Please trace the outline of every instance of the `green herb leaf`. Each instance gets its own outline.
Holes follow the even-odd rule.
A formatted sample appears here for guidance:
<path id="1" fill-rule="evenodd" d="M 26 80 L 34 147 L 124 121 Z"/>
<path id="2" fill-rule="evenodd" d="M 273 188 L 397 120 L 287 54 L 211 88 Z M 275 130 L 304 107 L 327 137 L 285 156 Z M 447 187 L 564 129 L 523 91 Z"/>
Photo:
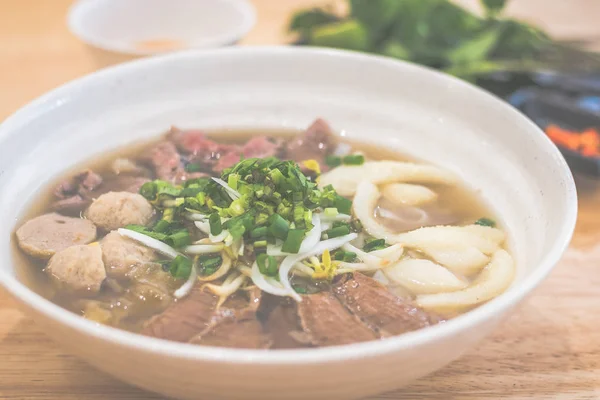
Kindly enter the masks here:
<path id="1" fill-rule="evenodd" d="M 479 219 L 474 223 L 477 225 L 490 227 L 494 227 L 496 226 L 496 222 L 492 219 L 484 217 Z"/>

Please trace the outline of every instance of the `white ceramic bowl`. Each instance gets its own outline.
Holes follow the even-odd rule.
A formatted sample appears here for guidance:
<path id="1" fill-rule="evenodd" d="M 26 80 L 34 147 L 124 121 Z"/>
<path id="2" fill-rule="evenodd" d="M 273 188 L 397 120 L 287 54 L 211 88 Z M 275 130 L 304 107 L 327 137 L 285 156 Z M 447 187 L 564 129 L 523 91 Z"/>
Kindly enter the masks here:
<path id="1" fill-rule="evenodd" d="M 504 102 L 460 80 L 414 65 L 350 52 L 304 48 L 240 48 L 197 53 L 182 53 L 139 61 L 104 70 L 61 87 L 23 108 L 0 126 L 0 222 L 0 282 L 29 311 L 41 328 L 67 349 L 102 370 L 132 384 L 170 396 L 189 399 L 338 399 L 357 398 L 398 388 L 451 362 L 480 341 L 551 271 L 570 241 L 576 218 L 576 192 L 570 171 L 558 151 L 537 127 Z M 511 244 L 518 266 L 518 278 L 506 293 L 484 305 L 447 323 L 385 340 L 329 348 L 277 351 L 237 350 L 186 345 L 149 338 L 94 324 L 66 311 L 36 295 L 16 279 L 9 246 L 15 222 L 46 182 L 89 157 L 163 132 L 172 124 L 184 127 L 291 127 L 304 128 L 317 116 L 322 116 L 346 136 L 403 150 L 451 169 L 480 191 L 501 217 L 511 236 Z"/>
<path id="2" fill-rule="evenodd" d="M 233 44 L 242 38 L 249 32 L 256 22 L 256 12 L 249 0 L 79 0 L 70 8 L 67 18 L 67 23 L 71 32 L 86 43 L 104 50 L 137 55 L 147 55 L 196 48 L 211 48 Z"/>

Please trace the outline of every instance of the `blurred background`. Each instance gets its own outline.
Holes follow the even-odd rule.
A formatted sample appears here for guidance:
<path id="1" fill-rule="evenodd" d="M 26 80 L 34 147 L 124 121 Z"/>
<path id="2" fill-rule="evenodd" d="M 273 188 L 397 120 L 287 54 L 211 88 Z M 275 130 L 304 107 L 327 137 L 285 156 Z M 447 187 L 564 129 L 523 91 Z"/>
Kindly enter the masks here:
<path id="1" fill-rule="evenodd" d="M 575 172 L 591 177 L 600 176 L 600 81 L 600 1 L 588 0 L 237 0 L 1 0 L 0 37 L 2 44 L 0 60 L 0 118 L 4 118 L 23 104 L 55 86 L 100 68 L 148 55 L 180 50 L 238 45 L 265 45 L 280 44 L 325 46 L 371 53 L 417 63 L 449 73 L 487 89 L 514 105 L 536 122 L 560 148 Z"/>

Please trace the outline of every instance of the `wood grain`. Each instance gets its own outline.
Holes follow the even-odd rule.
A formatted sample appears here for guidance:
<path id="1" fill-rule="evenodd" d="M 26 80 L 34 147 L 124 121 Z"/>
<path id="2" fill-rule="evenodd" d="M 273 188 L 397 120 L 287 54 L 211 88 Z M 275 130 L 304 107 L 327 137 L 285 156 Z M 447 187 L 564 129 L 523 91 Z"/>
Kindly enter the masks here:
<path id="1" fill-rule="evenodd" d="M 500 329 L 476 349 L 451 365 L 403 390 L 379 396 L 373 399 L 600 399 L 600 265 L 600 183 L 579 178 L 580 211 L 577 229 L 572 245 L 558 267 L 542 285 Z M 70 0 L 0 0 L 0 118 L 4 118 L 28 101 L 62 83 L 127 58 L 93 50 L 70 35 L 65 27 L 65 16 Z M 134 388 L 110 378 L 63 352 L 17 309 L 13 300 L 0 291 L 0 399 L 74 400 L 85 399 L 157 399 L 161 397 Z M 592 46 L 600 49 L 599 2 L 592 0 L 551 1 L 545 0 L 512 1 L 510 13 L 539 23 L 559 37 L 596 39 Z M 292 10 L 324 2 L 305 0 L 254 0 L 258 13 L 259 23 L 242 44 L 273 44 L 286 42 L 285 26 L 287 17 Z M 463 0 L 469 7 L 475 7 L 477 0 Z"/>

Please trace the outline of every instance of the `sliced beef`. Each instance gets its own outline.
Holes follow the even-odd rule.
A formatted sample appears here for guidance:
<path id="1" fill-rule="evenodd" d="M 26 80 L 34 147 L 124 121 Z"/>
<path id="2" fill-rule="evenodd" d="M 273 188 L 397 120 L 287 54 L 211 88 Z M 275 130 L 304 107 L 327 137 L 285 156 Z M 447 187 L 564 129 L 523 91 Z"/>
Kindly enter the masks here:
<path id="1" fill-rule="evenodd" d="M 255 136 L 245 143 L 242 149 L 242 153 L 245 158 L 258 158 L 277 157 L 281 155 L 283 143 L 283 140 L 276 138 L 264 136 Z"/>
<path id="2" fill-rule="evenodd" d="M 377 281 L 360 273 L 343 277 L 334 288 L 335 294 L 348 310 L 359 318 L 382 337 L 392 336 L 419 329 L 439 322 L 438 318 L 416 307 L 393 294 Z"/>
<path id="3" fill-rule="evenodd" d="M 211 346 L 234 348 L 246 348 L 259 349 L 270 348 L 272 343 L 271 337 L 264 329 L 261 323 L 255 317 L 249 317 L 241 319 L 232 316 L 223 319 L 218 322 L 205 331 L 191 339 L 189 343 Z"/>
<path id="4" fill-rule="evenodd" d="M 302 301 L 297 303 L 298 315 L 304 332 L 309 335 L 312 344 L 319 346 L 341 345 L 377 339 L 378 336 L 345 308 L 338 300 L 334 294 L 330 292 L 322 292 L 314 294 L 302 296 Z"/>
<path id="5" fill-rule="evenodd" d="M 24 252 L 34 257 L 44 259 L 48 259 L 57 252 L 65 249 L 71 246 L 87 244 L 93 242 L 96 238 L 96 226 L 90 221 L 85 219 L 68 217 L 55 213 L 49 213 L 29 220 L 16 231 L 16 235 L 19 245 Z"/>
<path id="6" fill-rule="evenodd" d="M 58 252 L 52 256 L 45 271 L 49 274 L 54 283 L 61 289 L 82 295 L 89 294 L 94 294 L 98 292 L 106 276 L 105 269 L 102 258 L 102 251 L 98 243 L 88 245 L 78 245 L 72 246 Z"/>
<path id="7" fill-rule="evenodd" d="M 278 298 L 273 300 L 274 306 L 269 312 L 265 324 L 267 331 L 271 333 L 273 340 L 272 348 L 276 349 L 287 348 L 293 348 L 302 347 L 306 345 L 310 345 L 311 338 L 308 334 L 306 338 L 300 338 L 304 333 L 300 324 L 295 302 L 292 300 Z"/>
<path id="8" fill-rule="evenodd" d="M 163 312 L 152 318 L 146 323 L 141 332 L 143 334 L 158 338 L 181 342 L 187 342 L 199 333 L 205 331 L 211 324 L 217 302 L 217 297 L 201 289 L 201 285 L 196 285 L 193 291 L 186 297 L 174 303 Z"/>
<path id="9" fill-rule="evenodd" d="M 83 195 L 94 190 L 102 184 L 102 177 L 91 170 L 88 169 L 60 183 L 55 189 L 55 196 L 59 199 L 65 199 L 73 196 L 77 194 Z"/>
<path id="10" fill-rule="evenodd" d="M 150 180 L 149 178 L 141 176 L 122 175 L 116 177 L 109 182 L 106 186 L 110 186 L 110 191 L 119 192 L 124 191 L 122 192 L 138 193 L 142 185 Z"/>
<path id="11" fill-rule="evenodd" d="M 150 150 L 149 160 L 153 168 L 158 179 L 169 181 L 174 183 L 178 183 L 184 180 L 186 172 L 182 163 L 181 155 L 178 152 L 174 144 L 168 141 L 165 141 L 157 145 Z"/>
<path id="12" fill-rule="evenodd" d="M 216 173 L 221 173 L 224 169 L 229 168 L 236 164 L 240 161 L 242 157 L 241 158 L 242 153 L 238 149 L 221 154 L 219 154 L 219 158 L 213 163 L 212 170 Z"/>
<path id="13" fill-rule="evenodd" d="M 239 145 L 219 143 L 208 138 L 202 131 L 196 130 L 181 130 L 173 127 L 167 137 L 171 140 L 182 153 L 186 154 L 190 163 L 198 164 L 208 171 L 220 172 L 224 169 L 233 165 L 241 160 L 242 150 Z"/>
<path id="14" fill-rule="evenodd" d="M 52 207 L 54 210 L 72 214 L 76 214 L 88 206 L 91 202 L 92 193 L 102 185 L 103 181 L 101 176 L 88 169 L 62 182 L 56 187 L 54 192 L 55 196 L 58 200 L 53 203 Z"/>
<path id="15" fill-rule="evenodd" d="M 82 197 L 79 193 L 70 197 L 63 199 L 58 200 L 54 202 L 51 206 L 53 210 L 66 214 L 72 215 L 76 215 L 86 208 L 91 203 L 91 199 Z"/>
<path id="16" fill-rule="evenodd" d="M 293 139 L 288 143 L 286 151 L 286 158 L 299 162 L 305 160 L 314 159 L 324 166 L 325 157 L 328 155 L 335 144 L 335 137 L 329 125 L 323 119 L 317 119 L 304 133 Z"/>
<path id="17" fill-rule="evenodd" d="M 272 338 L 264 329 L 257 317 L 257 310 L 259 306 L 261 297 L 261 293 L 259 289 L 254 289 L 249 292 L 238 292 L 230 297 L 219 310 L 215 311 L 214 315 L 208 327 L 190 340 L 190 343 L 213 346 L 240 348 L 253 348 L 257 349 L 268 348 L 272 345 Z"/>
<path id="18" fill-rule="evenodd" d="M 107 231 L 115 230 L 131 224 L 140 225 L 148 225 L 152 220 L 154 213 L 152 205 L 140 194 L 127 192 L 108 192 L 94 200 L 85 213 L 86 217 L 90 220 L 97 226 Z"/>

